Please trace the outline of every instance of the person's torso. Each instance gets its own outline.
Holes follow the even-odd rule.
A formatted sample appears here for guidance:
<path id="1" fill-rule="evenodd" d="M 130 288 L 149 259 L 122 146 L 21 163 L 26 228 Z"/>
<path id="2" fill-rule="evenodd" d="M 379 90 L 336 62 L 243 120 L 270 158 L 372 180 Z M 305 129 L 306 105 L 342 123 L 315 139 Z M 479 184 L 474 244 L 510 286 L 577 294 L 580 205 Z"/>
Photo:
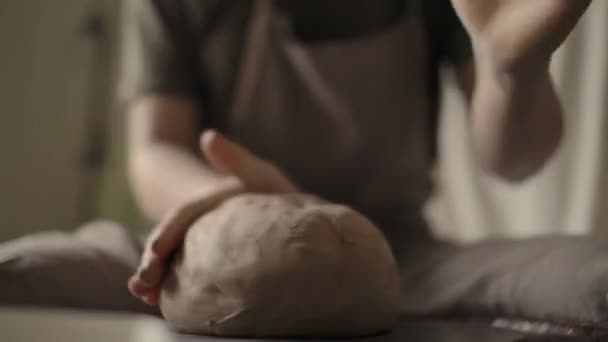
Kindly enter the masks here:
<path id="1" fill-rule="evenodd" d="M 215 70 L 206 69 L 206 76 L 216 88 L 209 90 L 223 93 L 215 107 L 227 109 L 223 112 L 205 113 L 203 127 L 217 127 L 261 156 L 276 163 L 305 191 L 318 194 L 330 200 L 350 205 L 378 221 L 416 225 L 421 224 L 420 210 L 430 191 L 429 171 L 432 160 L 433 126 L 427 39 L 417 7 L 410 4 L 390 22 L 380 24 L 364 33 L 340 39 L 302 39 L 294 27 L 293 18 L 273 5 L 261 19 L 259 0 L 252 6 L 237 6 L 223 25 L 233 25 L 230 30 L 222 30 L 221 34 L 209 35 L 201 55 L 202 65 L 228 52 L 223 63 L 214 63 Z M 238 38 L 243 42 L 240 48 L 227 52 L 229 40 Z M 236 71 L 231 79 L 224 75 L 237 64 Z M 233 24 L 246 18 L 247 25 L 239 27 Z"/>

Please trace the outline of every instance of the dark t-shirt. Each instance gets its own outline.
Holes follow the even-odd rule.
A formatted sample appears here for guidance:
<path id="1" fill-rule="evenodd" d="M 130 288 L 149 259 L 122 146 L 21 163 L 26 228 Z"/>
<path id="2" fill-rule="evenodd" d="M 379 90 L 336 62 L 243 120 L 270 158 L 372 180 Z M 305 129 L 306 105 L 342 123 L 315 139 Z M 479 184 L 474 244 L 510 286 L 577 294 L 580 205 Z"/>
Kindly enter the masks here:
<path id="1" fill-rule="evenodd" d="M 241 57 L 245 33 L 252 8 L 252 0 L 130 0 L 128 5 L 124 46 L 124 59 L 120 94 L 123 100 L 130 101 L 139 96 L 151 93 L 185 96 L 199 104 L 201 109 L 201 128 L 206 127 L 222 128 L 222 118 L 232 98 L 234 85 Z M 470 46 L 467 35 L 448 0 L 422 0 L 422 11 L 428 38 L 431 60 L 428 76 L 430 80 L 429 103 L 433 113 L 437 113 L 439 65 L 445 62 L 453 64 L 463 63 L 470 59 Z M 318 11 L 318 20 L 305 27 L 311 40 L 351 39 L 381 28 L 401 17 L 398 5 L 404 0 L 365 0 L 352 0 L 337 15 L 331 11 Z M 369 5 L 390 7 L 397 14 L 384 16 L 386 23 L 377 20 L 369 25 L 351 25 L 353 34 L 348 34 L 348 22 L 361 22 L 363 18 L 373 17 L 368 13 L 358 13 L 362 11 L 369 11 Z M 324 28 L 321 23 L 329 23 L 344 29 L 340 31 Z M 309 19 L 294 18 L 296 22 Z M 276 6 L 280 8 L 281 2 L 276 0 Z M 332 18 L 322 18 L 323 14 Z"/>
<path id="2" fill-rule="evenodd" d="M 326 8 L 321 0 L 309 0 L 323 7 L 323 11 L 311 11 L 310 5 L 299 4 L 301 12 L 279 7 L 282 0 L 275 0 L 276 20 L 285 19 L 299 46 L 312 53 L 313 46 L 344 47 L 346 42 L 378 42 L 376 33 L 399 32 L 403 26 L 404 45 L 390 39 L 390 46 L 402 48 L 386 49 L 384 45 L 369 44 L 380 55 L 390 50 L 400 57 L 384 59 L 403 79 L 389 77 L 383 68 L 377 69 L 381 74 L 369 74 L 365 78 L 390 81 L 390 89 L 401 89 L 403 96 L 387 97 L 394 105 L 403 109 L 403 116 L 398 109 L 384 108 L 384 117 L 375 117 L 374 110 L 369 110 L 365 96 L 368 83 L 359 81 L 346 101 L 358 106 L 344 116 L 352 115 L 351 120 L 342 122 L 358 133 L 357 140 L 343 146 L 338 143 L 338 132 L 349 127 L 328 128 L 322 121 L 314 121 L 315 113 L 299 112 L 288 120 L 299 124 L 281 126 L 275 123 L 287 121 L 264 112 L 249 117 L 285 130 L 279 131 L 248 121 L 239 132 L 234 129 L 235 115 L 229 111 L 235 95 L 235 80 L 241 67 L 244 43 L 252 12 L 252 1 L 238 0 L 207 1 L 149 0 L 132 0 L 129 14 L 122 89 L 125 101 L 145 94 L 156 93 L 184 96 L 198 103 L 201 110 L 199 129 L 214 128 L 224 131 L 259 155 L 274 162 L 305 191 L 320 195 L 330 200 L 350 205 L 394 233 L 424 231 L 420 213 L 431 187 L 428 169 L 434 153 L 438 91 L 438 70 L 441 63 L 461 63 L 469 59 L 469 46 L 466 35 L 448 0 L 337 0 Z M 332 63 L 338 63 L 343 57 L 332 55 L 327 65 L 320 58 L 313 65 L 326 65 L 324 76 L 338 78 L 332 85 L 339 87 L 344 78 L 330 72 Z M 369 56 L 368 51 L 331 49 Z M 311 139 L 309 134 L 315 134 L 314 141 L 323 145 L 300 144 Z M 385 89 L 388 84 L 375 84 L 374 89 Z M 365 74 L 365 70 L 353 70 L 351 74 Z M 285 69 L 278 68 L 274 71 L 284 76 Z M 288 82 L 275 85 L 291 89 Z M 357 114 L 360 108 L 368 108 L 363 114 Z M 380 98 L 391 91 L 373 95 Z M 320 139 L 321 130 L 329 134 Z M 343 10 L 335 7 L 337 3 L 343 4 Z M 242 123 L 245 113 L 238 113 Z M 352 68 L 366 67 L 355 63 Z M 383 137 L 381 145 L 375 137 Z M 390 34 L 381 37 L 402 37 Z M 390 240 L 401 241 L 396 235 Z M 288 131 L 294 128 L 300 135 Z M 310 41 L 324 44 L 305 44 Z M 306 147 L 293 153 L 300 146 Z M 350 74 L 347 69 L 341 75 Z"/>

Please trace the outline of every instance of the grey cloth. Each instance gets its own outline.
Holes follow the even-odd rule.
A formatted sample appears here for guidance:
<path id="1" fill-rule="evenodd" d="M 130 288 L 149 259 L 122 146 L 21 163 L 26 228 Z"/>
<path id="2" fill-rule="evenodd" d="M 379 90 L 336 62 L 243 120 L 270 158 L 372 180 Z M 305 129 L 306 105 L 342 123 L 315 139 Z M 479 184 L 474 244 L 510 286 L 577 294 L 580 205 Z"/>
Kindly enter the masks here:
<path id="1" fill-rule="evenodd" d="M 34 234 L 12 241 L 0 244 L 0 306 L 34 306 L 65 307 L 150 313 L 155 314 L 158 310 L 145 305 L 130 294 L 127 288 L 127 281 L 138 265 L 141 249 L 141 242 L 129 234 L 127 230 L 115 223 L 104 221 L 98 221 L 86 225 L 71 233 L 57 231 Z"/>
<path id="2" fill-rule="evenodd" d="M 608 238 L 600 236 L 578 237 L 555 236 L 517 241 L 507 240 L 494 240 L 463 247 L 440 242 L 410 242 L 401 258 L 402 264 L 402 308 L 404 312 L 415 314 L 458 314 L 494 316 L 501 315 L 559 322 L 605 322 L 608 318 Z"/>

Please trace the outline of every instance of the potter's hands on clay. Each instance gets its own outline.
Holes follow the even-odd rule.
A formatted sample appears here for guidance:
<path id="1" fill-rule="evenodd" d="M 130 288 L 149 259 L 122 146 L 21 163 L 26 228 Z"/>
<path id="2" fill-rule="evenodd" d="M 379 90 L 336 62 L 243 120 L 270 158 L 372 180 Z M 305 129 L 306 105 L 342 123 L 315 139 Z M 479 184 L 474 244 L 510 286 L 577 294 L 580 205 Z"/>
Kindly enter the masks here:
<path id="1" fill-rule="evenodd" d="M 296 192 L 297 188 L 284 174 L 281 170 L 269 161 L 261 159 L 242 146 L 228 139 L 218 132 L 213 130 L 208 130 L 201 135 L 200 143 L 202 151 L 209 164 L 217 171 L 228 175 L 215 191 L 183 204 L 169 212 L 159 225 L 154 229 L 146 243 L 138 271 L 131 278 L 128 285 L 130 290 L 134 295 L 150 305 L 158 305 L 161 284 L 166 272 L 167 262 L 169 258 L 182 242 L 189 226 L 202 215 L 211 210 L 227 199 L 235 195 L 246 192 L 261 193 L 283 193 Z"/>

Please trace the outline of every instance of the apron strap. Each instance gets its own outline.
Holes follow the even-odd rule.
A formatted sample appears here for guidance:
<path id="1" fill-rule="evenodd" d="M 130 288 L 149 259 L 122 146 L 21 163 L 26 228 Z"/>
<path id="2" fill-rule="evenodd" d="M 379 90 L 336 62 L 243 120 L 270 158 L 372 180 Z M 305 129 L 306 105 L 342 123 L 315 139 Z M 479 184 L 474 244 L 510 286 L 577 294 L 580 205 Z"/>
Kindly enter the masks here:
<path id="1" fill-rule="evenodd" d="M 264 53 L 267 42 L 268 30 L 269 30 L 273 4 L 273 0 L 252 0 L 254 8 L 251 16 L 243 54 L 244 56 L 237 79 L 235 93 L 233 100 L 231 113 L 238 115 L 246 110 L 247 105 L 250 101 L 254 91 L 258 77 L 259 67 L 264 57 Z"/>

